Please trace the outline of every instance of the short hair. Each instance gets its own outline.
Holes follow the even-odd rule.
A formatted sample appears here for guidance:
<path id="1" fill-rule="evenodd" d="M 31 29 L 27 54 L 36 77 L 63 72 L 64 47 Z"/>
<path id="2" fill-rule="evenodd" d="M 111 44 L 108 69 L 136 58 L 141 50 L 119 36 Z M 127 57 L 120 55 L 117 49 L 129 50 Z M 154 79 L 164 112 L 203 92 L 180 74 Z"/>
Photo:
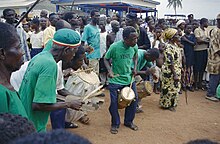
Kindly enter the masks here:
<path id="1" fill-rule="evenodd" d="M 159 58 L 159 54 L 160 54 L 159 50 L 157 48 L 153 48 L 148 50 L 147 51 L 151 57 L 153 57 L 157 59 Z"/>
<path id="2" fill-rule="evenodd" d="M 84 16 L 79 16 L 80 19 L 81 17 L 83 24 L 83 25 L 87 25 L 87 18 Z"/>
<path id="3" fill-rule="evenodd" d="M 187 144 L 219 144 L 216 142 L 214 142 L 207 139 L 201 139 L 197 140 L 193 140 L 186 143 Z"/>
<path id="4" fill-rule="evenodd" d="M 58 144 L 62 143 L 69 144 L 90 144 L 92 143 L 88 140 L 76 134 L 71 133 L 65 130 L 59 129 L 58 130 L 54 130 L 49 132 L 43 133 L 37 133 L 21 138 L 17 140 L 10 144 L 31 144 Z"/>
<path id="5" fill-rule="evenodd" d="M 64 12 L 63 19 L 68 22 L 68 19 L 72 19 L 73 18 L 73 14 L 76 14 L 73 12 L 66 12 L 65 14 Z"/>
<path id="6" fill-rule="evenodd" d="M 81 55 L 85 54 L 85 50 L 83 46 L 80 45 L 78 48 L 77 52 L 75 54 L 74 59 L 73 57 L 72 61 L 75 61 L 79 59 Z"/>
<path id="7" fill-rule="evenodd" d="M 71 28 L 71 26 L 67 21 L 60 19 L 62 20 L 57 21 L 55 25 L 56 32 L 57 31 L 60 29 L 66 28 L 65 25 L 65 23 L 69 24 Z"/>
<path id="8" fill-rule="evenodd" d="M 15 10 L 10 8 L 6 8 L 8 9 L 4 9 L 3 12 L 3 16 L 6 16 L 7 12 L 11 11 L 15 12 Z"/>
<path id="9" fill-rule="evenodd" d="M 206 18 L 202 18 L 200 21 L 200 25 L 201 25 L 208 21 L 208 19 Z"/>
<path id="10" fill-rule="evenodd" d="M 96 9 L 95 9 L 91 11 L 90 15 L 91 17 L 95 15 L 95 12 L 100 12 Z"/>
<path id="11" fill-rule="evenodd" d="M 123 38 L 128 38 L 129 37 L 131 33 L 136 33 L 136 32 L 135 28 L 131 26 L 128 26 L 124 28 L 123 33 Z"/>
<path id="12" fill-rule="evenodd" d="M 34 25 L 35 24 L 39 26 L 40 22 L 41 21 L 37 18 L 35 18 L 31 21 Z"/>
<path id="13" fill-rule="evenodd" d="M 55 13 L 51 13 L 49 16 L 49 21 L 52 21 L 54 16 L 58 14 Z"/>
<path id="14" fill-rule="evenodd" d="M 6 23 L 0 22 L 0 48 L 6 49 L 10 47 L 13 43 L 15 40 L 19 40 L 19 35 L 18 37 L 17 30 L 11 25 Z"/>
<path id="15" fill-rule="evenodd" d="M 2 113 L 1 115 L 0 113 L 0 138 L 1 144 L 6 144 L 18 138 L 26 136 L 32 133 L 36 132 L 36 131 L 32 122 L 28 121 L 28 119 L 23 117 L 19 115 L 15 115 L 6 113 Z"/>

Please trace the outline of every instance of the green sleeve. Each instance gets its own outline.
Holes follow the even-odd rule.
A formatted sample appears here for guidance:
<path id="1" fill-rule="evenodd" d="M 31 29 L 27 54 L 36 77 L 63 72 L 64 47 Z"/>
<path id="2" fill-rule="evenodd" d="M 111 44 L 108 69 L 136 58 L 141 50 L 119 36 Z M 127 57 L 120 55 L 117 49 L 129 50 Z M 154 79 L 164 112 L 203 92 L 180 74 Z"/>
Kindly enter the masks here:
<path id="1" fill-rule="evenodd" d="M 138 53 L 138 48 L 137 44 L 134 48 L 135 53 L 134 56 Z"/>
<path id="2" fill-rule="evenodd" d="M 114 46 L 112 44 L 106 53 L 105 56 L 106 59 L 109 59 L 113 57 L 113 52 Z"/>
<path id="3" fill-rule="evenodd" d="M 89 37 L 88 32 L 89 31 L 87 25 L 84 29 L 84 31 L 82 37 L 82 41 L 85 41 L 83 42 L 87 41 L 88 37 Z"/>
<path id="4" fill-rule="evenodd" d="M 151 68 L 153 65 L 153 63 L 151 62 L 147 62 L 146 65 L 147 67 Z"/>
<path id="5" fill-rule="evenodd" d="M 8 104 L 9 106 L 8 101 L 9 101 L 7 95 L 2 93 L 1 91 L 0 95 L 1 93 L 0 100 L 1 104 L 0 105 L 0 113 L 5 112 L 9 112 L 9 108 Z"/>
<path id="6" fill-rule="evenodd" d="M 52 66 L 48 66 L 48 69 L 44 70 L 39 76 L 37 80 L 36 86 L 35 89 L 34 97 L 33 102 L 38 103 L 56 103 L 56 89 L 57 71 L 57 66 L 55 65 L 56 66 L 50 65 Z"/>

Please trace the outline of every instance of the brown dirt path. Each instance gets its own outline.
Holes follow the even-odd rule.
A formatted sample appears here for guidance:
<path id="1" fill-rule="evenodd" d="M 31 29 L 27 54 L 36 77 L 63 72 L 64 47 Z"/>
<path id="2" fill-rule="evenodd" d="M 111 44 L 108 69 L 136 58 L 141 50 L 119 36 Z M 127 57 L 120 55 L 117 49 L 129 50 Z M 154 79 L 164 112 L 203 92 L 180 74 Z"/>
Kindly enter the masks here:
<path id="1" fill-rule="evenodd" d="M 107 90 L 106 93 L 105 102 L 100 109 L 94 112 L 90 112 L 89 116 L 91 119 L 91 125 L 84 125 L 79 123 L 79 128 L 75 129 L 70 129 L 71 132 L 76 133 L 83 136 L 87 138 L 94 144 L 179 144 L 184 143 L 190 140 L 208 138 L 208 139 L 220 142 L 220 102 L 215 102 L 209 101 L 205 99 L 205 92 L 201 91 L 197 92 L 188 92 L 188 106 L 185 102 L 184 92 L 180 97 L 180 101 L 176 112 L 172 112 L 167 110 L 163 110 L 159 108 L 158 103 L 159 99 L 159 95 L 153 95 L 142 100 L 144 113 L 136 114 L 134 123 L 139 126 L 139 131 L 133 131 L 123 126 L 123 123 L 120 126 L 118 134 L 114 135 L 110 133 L 110 115 L 108 110 L 109 102 L 109 94 Z M 123 115 L 125 110 L 120 110 L 121 122 L 123 122 Z"/>

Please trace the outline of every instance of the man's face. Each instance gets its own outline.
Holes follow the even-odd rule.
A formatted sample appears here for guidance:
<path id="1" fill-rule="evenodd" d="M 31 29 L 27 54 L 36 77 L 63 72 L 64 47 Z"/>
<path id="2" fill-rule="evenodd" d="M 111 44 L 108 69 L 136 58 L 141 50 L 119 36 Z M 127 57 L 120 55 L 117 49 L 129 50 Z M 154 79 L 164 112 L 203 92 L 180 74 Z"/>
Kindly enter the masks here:
<path id="1" fill-rule="evenodd" d="M 69 23 L 73 26 L 79 26 L 79 22 L 80 24 L 77 14 L 73 14 L 72 16 L 74 17 L 71 19 L 69 19 Z"/>
<path id="2" fill-rule="evenodd" d="M 12 24 L 15 22 L 15 12 L 13 11 L 8 11 L 4 17 L 5 18 L 7 23 Z"/>
<path id="3" fill-rule="evenodd" d="M 126 22 L 126 26 L 131 26 L 135 23 L 137 22 L 134 22 L 134 20 L 130 18 L 126 17 L 125 22 Z"/>
<path id="4" fill-rule="evenodd" d="M 186 34 L 190 34 L 192 31 L 192 25 L 187 25 L 185 31 Z"/>
<path id="5" fill-rule="evenodd" d="M 75 55 L 76 51 L 77 53 L 78 47 L 76 48 L 72 48 L 66 47 L 63 51 L 61 60 L 62 60 L 66 63 L 68 63 L 72 60 Z"/>
<path id="6" fill-rule="evenodd" d="M 5 51 L 2 49 L 4 51 L 5 55 L 4 63 L 8 70 L 13 72 L 14 71 L 18 70 L 20 68 L 24 61 L 23 56 L 24 53 L 21 48 L 20 40 L 18 39 L 16 39 L 12 45 L 11 46 L 11 47 L 6 50 Z"/>
<path id="7" fill-rule="evenodd" d="M 57 21 L 59 21 L 59 19 L 60 19 L 58 15 L 53 15 L 51 18 L 51 25 L 54 26 L 55 26 Z"/>
<path id="8" fill-rule="evenodd" d="M 99 12 L 95 12 L 94 16 L 92 16 L 92 21 L 96 24 L 100 23 L 99 22 L 100 14 Z"/>
<path id="9" fill-rule="evenodd" d="M 208 21 L 207 21 L 205 22 L 204 23 L 204 27 L 207 28 L 209 24 L 208 25 Z"/>
<path id="10" fill-rule="evenodd" d="M 48 27 L 47 26 L 47 19 L 45 18 L 40 18 L 40 26 L 44 28 Z"/>
<path id="11" fill-rule="evenodd" d="M 120 27 L 119 23 L 117 22 L 115 22 L 111 24 L 112 28 L 112 29 L 114 32 L 118 32 Z"/>
<path id="12" fill-rule="evenodd" d="M 129 37 L 124 39 L 125 44 L 128 46 L 133 47 L 137 44 L 138 35 L 135 31 L 134 33 L 130 33 Z"/>
<path id="13" fill-rule="evenodd" d="M 106 29 L 105 28 L 105 22 L 104 21 L 100 21 L 99 24 L 99 28 L 102 30 Z"/>

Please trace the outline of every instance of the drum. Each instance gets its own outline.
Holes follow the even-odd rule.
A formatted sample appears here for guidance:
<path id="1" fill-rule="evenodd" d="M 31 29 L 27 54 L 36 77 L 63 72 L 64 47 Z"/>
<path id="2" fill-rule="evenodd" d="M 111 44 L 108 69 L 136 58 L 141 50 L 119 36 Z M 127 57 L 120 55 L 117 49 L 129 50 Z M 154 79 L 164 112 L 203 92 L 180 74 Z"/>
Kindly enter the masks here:
<path id="1" fill-rule="evenodd" d="M 141 82 L 139 85 L 135 86 L 137 87 L 138 99 L 141 99 L 146 97 L 152 94 L 153 90 L 152 86 L 150 82 L 151 81 L 143 81 L 145 82 Z"/>
<path id="2" fill-rule="evenodd" d="M 129 87 L 125 87 L 119 92 L 118 97 L 118 108 L 121 109 L 125 108 L 131 104 L 131 103 L 135 98 L 135 94 L 133 90 Z"/>

